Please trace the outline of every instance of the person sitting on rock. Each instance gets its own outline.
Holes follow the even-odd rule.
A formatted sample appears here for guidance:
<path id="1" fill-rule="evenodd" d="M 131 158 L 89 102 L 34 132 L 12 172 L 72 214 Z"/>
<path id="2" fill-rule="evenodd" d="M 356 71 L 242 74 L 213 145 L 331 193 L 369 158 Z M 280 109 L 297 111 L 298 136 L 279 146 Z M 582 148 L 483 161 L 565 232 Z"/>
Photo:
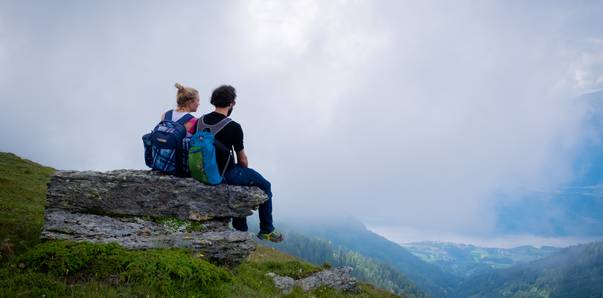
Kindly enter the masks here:
<path id="1" fill-rule="evenodd" d="M 199 94 L 197 90 L 193 88 L 184 86 L 178 83 L 175 83 L 175 87 L 178 89 L 177 94 L 177 108 L 166 112 L 161 115 L 161 120 L 163 120 L 167 114 L 171 114 L 171 121 L 177 121 L 185 115 L 191 113 L 196 112 L 199 106 L 200 99 L 199 98 Z M 193 117 L 183 125 L 187 128 L 187 136 L 191 136 L 195 133 L 197 121 L 197 118 Z"/>
<path id="2" fill-rule="evenodd" d="M 199 105 L 199 94 L 197 90 L 189 87 L 185 87 L 178 83 L 174 85 L 178 89 L 176 99 L 177 107 L 162 114 L 159 122 L 151 132 L 143 135 L 144 153 L 145 164 L 152 169 L 158 171 L 168 174 L 184 177 L 190 176 L 187 159 L 188 155 L 188 148 L 184 138 L 190 137 L 196 132 L 197 120 L 190 112 L 196 112 Z"/>
<path id="3" fill-rule="evenodd" d="M 224 177 L 224 182 L 231 185 L 250 186 L 254 186 L 258 187 L 265 192 L 268 197 L 267 201 L 259 205 L 259 210 L 260 230 L 256 237 L 273 242 L 279 242 L 283 240 L 283 235 L 276 230 L 273 225 L 272 210 L 272 198 L 271 185 L 269 181 L 256 171 L 248 167 L 248 159 L 244 150 L 243 137 L 243 131 L 240 124 L 234 121 L 231 121 L 215 135 L 215 139 L 225 145 L 227 149 L 234 148 L 238 163 L 234 163 L 233 158 L 230 158 L 231 151 L 227 152 L 220 150 L 216 150 L 216 160 L 221 174 L 225 168 Z M 211 96 L 211 104 L 215 107 L 214 111 L 201 117 L 198 121 L 203 121 L 202 123 L 208 125 L 215 125 L 223 119 L 230 116 L 236 103 L 236 92 L 235 88 L 229 85 L 224 85 L 215 89 Z M 248 231 L 246 217 L 232 219 L 232 224 L 235 229 L 241 231 Z"/>

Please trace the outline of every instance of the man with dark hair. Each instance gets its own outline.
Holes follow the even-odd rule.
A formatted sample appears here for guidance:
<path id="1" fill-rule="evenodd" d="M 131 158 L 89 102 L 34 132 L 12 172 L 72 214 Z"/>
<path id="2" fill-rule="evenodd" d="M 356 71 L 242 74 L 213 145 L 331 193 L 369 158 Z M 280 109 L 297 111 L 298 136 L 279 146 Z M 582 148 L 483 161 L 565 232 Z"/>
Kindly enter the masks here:
<path id="1" fill-rule="evenodd" d="M 283 235 L 274 229 L 272 217 L 272 199 L 271 184 L 256 171 L 248 167 L 248 160 L 244 150 L 243 139 L 243 132 L 239 123 L 231 121 L 215 135 L 215 139 L 223 144 L 229 149 L 233 148 L 238 161 L 235 165 L 230 151 L 216 150 L 216 159 L 221 174 L 225 168 L 224 180 L 228 184 L 246 186 L 256 186 L 263 190 L 268 196 L 268 200 L 259 206 L 259 210 L 260 230 L 258 234 L 258 238 L 275 242 L 279 242 L 283 240 Z M 236 103 L 236 92 L 235 88 L 229 85 L 223 85 L 214 90 L 211 97 L 211 103 L 215 108 L 214 112 L 205 115 L 199 120 L 208 125 L 213 125 L 230 116 Z M 248 231 L 246 218 L 232 218 L 232 224 L 235 229 L 242 231 Z"/>

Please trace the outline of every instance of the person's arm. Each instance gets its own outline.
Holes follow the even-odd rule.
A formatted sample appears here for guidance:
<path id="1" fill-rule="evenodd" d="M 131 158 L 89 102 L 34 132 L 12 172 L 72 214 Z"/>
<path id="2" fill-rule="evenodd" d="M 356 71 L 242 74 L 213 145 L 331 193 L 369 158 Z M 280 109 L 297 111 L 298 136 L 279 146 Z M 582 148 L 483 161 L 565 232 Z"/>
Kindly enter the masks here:
<path id="1" fill-rule="evenodd" d="M 243 140 L 244 138 L 242 129 L 238 123 L 234 123 L 236 124 L 234 132 L 233 148 L 236 153 L 237 157 L 238 164 L 242 167 L 247 168 L 248 166 L 248 159 L 246 154 L 244 150 L 244 144 Z"/>
<path id="2" fill-rule="evenodd" d="M 248 160 L 245 152 L 243 148 L 242 150 L 236 152 L 238 164 L 242 167 L 247 168 L 248 166 Z"/>

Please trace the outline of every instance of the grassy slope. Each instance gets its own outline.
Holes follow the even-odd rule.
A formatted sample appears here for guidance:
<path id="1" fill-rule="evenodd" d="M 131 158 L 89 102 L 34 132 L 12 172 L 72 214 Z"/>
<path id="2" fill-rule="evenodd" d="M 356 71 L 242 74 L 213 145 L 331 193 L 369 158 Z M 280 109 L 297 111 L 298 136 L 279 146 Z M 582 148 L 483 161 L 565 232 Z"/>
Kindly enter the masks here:
<path id="1" fill-rule="evenodd" d="M 47 183 L 54 169 L 41 166 L 30 161 L 21 159 L 13 154 L 0 152 L 0 263 L 4 261 L 14 253 L 18 253 L 32 247 L 38 243 L 43 221 L 44 203 Z"/>
<path id="2" fill-rule="evenodd" d="M 47 183 L 54 170 L 20 158 L 10 153 L 0 153 L 0 238 L 1 242 L 0 271 L 0 294 L 11 296 L 31 296 L 62 297 L 66 296 L 99 297 L 133 296 L 140 297 L 182 296 L 191 297 L 282 297 L 279 290 L 275 288 L 270 278 L 265 276 L 268 271 L 297 278 L 308 276 L 322 269 L 271 248 L 259 246 L 246 262 L 235 268 L 221 268 L 198 258 L 190 251 L 178 249 L 164 249 L 140 251 L 127 251 L 115 244 L 101 245 L 56 241 L 52 241 L 40 244 L 39 237 L 43 219 L 44 201 Z M 343 294 L 324 287 L 305 294 L 298 287 L 287 297 L 394 297 L 389 293 L 361 283 L 361 292 L 354 294 Z"/>

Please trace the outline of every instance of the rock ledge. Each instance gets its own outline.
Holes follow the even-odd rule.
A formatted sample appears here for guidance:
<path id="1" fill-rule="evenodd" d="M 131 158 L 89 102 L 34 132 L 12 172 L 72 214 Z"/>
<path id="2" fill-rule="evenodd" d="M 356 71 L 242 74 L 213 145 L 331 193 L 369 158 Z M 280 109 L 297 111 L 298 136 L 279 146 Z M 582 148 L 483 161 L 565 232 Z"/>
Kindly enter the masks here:
<path id="1" fill-rule="evenodd" d="M 229 229 L 227 221 L 231 217 L 240 217 L 250 215 L 267 197 L 261 190 L 255 187 L 230 186 L 226 185 L 212 186 L 205 185 L 191 178 L 179 178 L 150 171 L 128 170 L 119 170 L 108 172 L 95 172 L 59 171 L 51 178 L 48 187 L 45 221 L 42 234 L 42 239 L 60 239 L 101 243 L 116 242 L 129 249 L 167 248 L 174 247 L 191 249 L 199 252 L 211 261 L 224 264 L 238 264 L 254 250 L 255 244 L 250 234 Z"/>

